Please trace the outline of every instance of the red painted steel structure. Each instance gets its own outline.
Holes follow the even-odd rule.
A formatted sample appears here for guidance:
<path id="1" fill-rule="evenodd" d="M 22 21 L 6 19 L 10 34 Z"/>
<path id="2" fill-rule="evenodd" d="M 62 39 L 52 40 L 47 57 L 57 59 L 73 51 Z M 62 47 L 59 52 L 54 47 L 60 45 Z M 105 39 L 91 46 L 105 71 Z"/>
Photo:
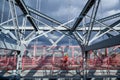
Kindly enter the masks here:
<path id="1" fill-rule="evenodd" d="M 72 56 L 70 57 L 69 55 L 68 60 L 65 64 L 63 61 L 64 54 L 67 53 L 63 50 L 67 47 L 63 46 L 62 45 L 62 49 L 61 51 L 57 51 L 57 52 L 53 50 L 51 56 L 46 56 L 46 54 L 50 55 L 49 54 L 46 50 L 48 48 L 44 46 L 43 49 L 44 49 L 43 52 L 44 52 L 41 56 L 37 56 L 35 55 L 37 54 L 33 53 L 34 55 L 32 57 L 26 56 L 24 55 L 22 59 L 22 70 L 32 70 L 30 69 L 35 70 L 67 70 L 65 69 L 69 70 L 82 69 L 83 63 L 83 59 L 81 55 L 77 56 L 73 55 L 75 54 L 75 49 L 80 47 L 74 46 L 69 46 L 69 48 L 71 51 Z M 107 55 L 103 58 L 100 57 L 102 56 L 97 56 L 96 58 L 96 56 L 92 58 L 88 58 L 87 61 L 87 68 L 90 69 L 96 69 L 94 70 L 101 69 L 114 69 L 112 70 L 116 69 L 120 69 L 120 54 L 114 54 L 110 56 L 106 56 L 108 55 L 108 49 L 105 49 L 105 55 Z M 12 70 L 16 69 L 17 61 L 16 55 L 14 56 L 7 56 L 3 55 L 5 56 L 0 56 L 0 69 L 3 70 Z M 93 54 L 91 50 L 90 52 L 89 52 L 91 56 Z M 60 54 L 62 56 L 56 56 L 56 54 Z M 35 53 L 38 50 L 34 50 Z"/>
<path id="2" fill-rule="evenodd" d="M 0 56 L 0 70 L 15 70 L 16 68 L 17 63 L 17 59 L 16 56 L 9 56 L 11 57 L 6 56 L 2 56 L 1 58 Z"/>

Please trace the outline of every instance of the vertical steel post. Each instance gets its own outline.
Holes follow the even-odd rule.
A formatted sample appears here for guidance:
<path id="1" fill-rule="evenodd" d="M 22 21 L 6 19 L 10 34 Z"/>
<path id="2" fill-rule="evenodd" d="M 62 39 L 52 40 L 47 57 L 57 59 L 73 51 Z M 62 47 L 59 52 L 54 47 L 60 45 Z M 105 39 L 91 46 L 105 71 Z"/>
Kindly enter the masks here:
<path id="1" fill-rule="evenodd" d="M 43 59 L 45 59 L 46 51 L 46 47 L 44 45 L 43 50 Z"/>
<path id="2" fill-rule="evenodd" d="M 105 55 L 107 58 L 108 54 L 108 48 L 105 48 Z"/>
<path id="3" fill-rule="evenodd" d="M 83 45 L 81 45 L 82 54 L 83 60 L 83 80 L 87 80 L 87 73 L 86 66 L 87 60 L 86 62 L 87 56 L 87 51 L 85 51 L 85 46 Z"/>
<path id="4" fill-rule="evenodd" d="M 72 63 L 74 63 L 74 48 L 75 47 L 71 46 L 72 50 Z"/>

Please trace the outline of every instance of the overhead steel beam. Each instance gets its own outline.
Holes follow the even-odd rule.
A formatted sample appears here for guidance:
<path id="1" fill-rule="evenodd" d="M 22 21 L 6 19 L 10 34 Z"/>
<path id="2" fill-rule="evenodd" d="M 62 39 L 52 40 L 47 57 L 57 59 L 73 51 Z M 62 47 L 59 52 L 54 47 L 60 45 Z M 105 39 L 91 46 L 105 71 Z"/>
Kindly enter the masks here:
<path id="1" fill-rule="evenodd" d="M 120 24 L 120 19 L 118 20 L 109 26 L 111 28 L 115 27 L 116 25 Z M 101 29 L 101 33 L 103 33 L 109 30 L 109 28 L 106 28 L 102 30 Z"/>
<path id="2" fill-rule="evenodd" d="M 76 40 L 81 47 L 82 42 L 83 44 L 83 38 L 82 40 L 80 35 L 79 37 L 79 33 L 75 31 L 74 33 L 73 31 L 73 35 Z"/>
<path id="3" fill-rule="evenodd" d="M 28 43 L 35 39 L 36 39 L 54 30 L 49 30 L 51 31 L 43 32 L 44 33 L 40 32 L 39 35 L 36 36 L 32 35 L 34 36 L 30 38 L 30 37 L 26 40 Z"/>
<path id="4" fill-rule="evenodd" d="M 21 30 L 25 29 L 27 31 L 33 31 L 35 29 L 31 26 L 21 27 L 20 25 L 19 30 Z M 47 31 L 53 29 L 52 27 L 45 26 L 41 26 L 39 27 L 38 25 L 39 30 L 42 31 L 42 30 Z M 95 26 L 91 29 L 94 31 L 99 31 L 105 28 L 107 27 L 105 27 L 97 26 L 99 27 Z M 15 31 L 14 26 L 1 26 L 7 30 L 9 30 L 14 31 L 14 29 Z M 60 31 L 70 31 L 68 30 L 63 27 L 52 26 L 56 28 L 55 29 L 59 30 Z M 79 31 L 88 30 L 88 27 L 84 28 L 86 27 L 81 27 L 83 28 L 77 28 L 76 31 Z M 113 30 L 120 31 L 120 26 L 118 26 L 112 29 L 115 29 Z"/>
<path id="5" fill-rule="evenodd" d="M 15 0 L 17 4 L 24 14 L 25 15 L 30 15 L 29 11 L 23 0 Z M 28 16 L 27 18 L 33 27 L 34 27 L 35 31 L 38 31 L 39 30 L 36 23 L 35 22 L 32 18 Z"/>
<path id="6" fill-rule="evenodd" d="M 18 40 L 20 40 L 20 36 L 19 31 L 18 21 L 17 17 L 16 10 L 14 2 L 14 0 L 9 0 L 9 3 L 11 14 L 13 20 L 13 24 L 15 29 L 15 34 Z M 15 18 L 15 19 L 14 20 L 14 18 Z"/>
<path id="7" fill-rule="evenodd" d="M 116 33 L 120 33 L 118 32 L 120 29 L 116 30 L 116 26 L 114 29 L 114 27 L 112 28 L 105 24 L 96 20 L 97 19 L 93 19 L 96 21 L 93 23 L 97 23 L 103 25 L 101 26 L 105 26 L 106 27 L 102 27 L 99 31 L 104 29 L 108 27 L 110 29 L 116 32 Z M 109 37 L 114 36 L 112 34 L 108 33 L 105 34 Z M 87 15 L 87 17 L 88 17 L 92 19 L 94 18 L 91 18 L 91 17 Z M 88 24 L 88 26 L 89 26 L 89 25 Z M 118 27 L 118 26 L 117 25 L 117 27 Z M 93 28 L 94 28 L 94 27 L 93 26 Z"/>
<path id="8" fill-rule="evenodd" d="M 0 26 L 2 26 L 14 20 L 15 19 L 17 18 L 13 18 L 11 19 L 10 19 L 1 23 L 0 22 Z M 22 15 L 24 14 L 17 16 L 18 17 L 24 16 Z"/>
<path id="9" fill-rule="evenodd" d="M 72 32 L 76 29 L 83 19 L 86 15 L 93 5 L 94 3 L 95 5 L 96 0 L 88 0 L 88 1 L 82 11 L 77 19 L 74 24 L 72 28 L 71 29 Z"/>
<path id="10" fill-rule="evenodd" d="M 9 36 L 4 33 L 2 31 L 0 34 L 0 49 L 5 49 L 9 50 L 20 51 L 20 47 L 17 45 L 17 41 L 11 38 L 12 37 L 7 37 Z"/>
<path id="11" fill-rule="evenodd" d="M 20 51 L 19 47 L 20 48 L 19 46 L 18 48 L 18 45 L 8 42 L 2 41 L 0 39 L 0 49 L 12 50 L 16 51 Z"/>
<path id="12" fill-rule="evenodd" d="M 120 45 L 120 33 L 119 35 L 111 37 L 112 38 L 107 39 L 97 43 L 93 44 L 89 46 L 87 46 L 85 47 L 85 51 L 94 50 L 101 49 L 102 48 L 106 48 L 118 45 Z"/>
<path id="13" fill-rule="evenodd" d="M 106 33 L 106 34 L 109 38 L 112 37 L 113 37 L 113 35 L 109 33 Z"/>
<path id="14" fill-rule="evenodd" d="M 28 10 L 32 13 L 37 15 L 41 17 L 54 23 L 58 25 L 64 24 L 60 22 L 44 14 L 30 7 L 28 7 Z M 70 30 L 68 26 L 61 26 L 63 27 L 69 30 Z"/>
<path id="15" fill-rule="evenodd" d="M 103 28 L 100 30 L 106 29 L 105 28 L 108 28 L 118 33 L 113 27 L 109 27 L 109 26 L 103 23 L 98 21 L 95 19 L 94 19 L 87 15 L 87 18 L 88 16 L 91 20 L 92 19 L 99 24 L 102 25 L 101 27 Z M 102 27 L 102 26 L 106 26 L 104 28 Z"/>
<path id="16" fill-rule="evenodd" d="M 4 49 L 16 51 L 20 51 L 20 47 L 21 46 L 17 45 L 17 39 L 15 35 L 11 32 L 8 30 L 7 30 L 1 26 L 0 27 L 0 49 Z"/>
<path id="17" fill-rule="evenodd" d="M 119 23 L 120 25 L 120 19 L 118 20 L 106 28 L 103 29 L 99 32 L 91 39 L 89 43 L 90 43 L 99 38 L 112 30 L 108 29 L 111 28 L 116 27 Z"/>
<path id="18" fill-rule="evenodd" d="M 99 22 L 94 22 L 94 24 L 98 24 L 96 23 L 101 22 L 99 23 L 103 22 L 114 19 L 120 17 L 120 13 L 116 13 L 118 14 L 114 14 L 100 19 L 96 21 L 98 21 Z M 85 26 L 89 26 L 90 24 L 91 23 L 86 23 L 85 25 L 84 23 Z M 80 25 L 80 27 L 83 26 L 83 25 Z"/>
<path id="19" fill-rule="evenodd" d="M 17 40 L 16 36 L 14 34 L 8 30 L 7 30 L 4 28 L 0 26 L 0 32 L 4 33 L 5 34 L 10 36 L 13 40 Z"/>
<path id="20" fill-rule="evenodd" d="M 97 13 L 100 1 L 101 0 L 96 1 L 96 4 L 94 6 L 91 17 L 94 18 L 89 21 L 92 22 L 89 27 L 89 31 L 88 29 L 85 42 L 85 45 L 88 45 L 91 35 L 93 26 L 94 26 L 94 24 Z"/>

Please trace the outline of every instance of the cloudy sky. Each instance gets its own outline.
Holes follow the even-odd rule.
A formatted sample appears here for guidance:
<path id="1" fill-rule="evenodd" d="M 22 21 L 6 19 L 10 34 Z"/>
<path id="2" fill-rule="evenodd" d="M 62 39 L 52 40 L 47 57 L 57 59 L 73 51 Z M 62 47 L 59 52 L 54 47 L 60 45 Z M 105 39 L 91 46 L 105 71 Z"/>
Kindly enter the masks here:
<path id="1" fill-rule="evenodd" d="M 31 1 L 30 3 L 30 0 L 27 0 L 26 3 L 30 6 L 35 8 L 36 9 L 37 9 L 43 13 L 59 21 L 64 23 L 65 22 L 74 18 L 77 18 L 80 13 L 88 0 L 36 0 L 36 3 L 35 0 L 34 1 L 32 0 Z M 98 12 L 97 17 L 97 19 L 101 19 L 100 18 L 115 14 L 115 13 L 119 13 L 120 11 L 120 0 L 101 0 L 101 1 Z M 55 39 L 58 39 L 59 36 L 55 35 L 51 35 L 51 33 L 49 36 Z M 68 39 L 65 38 L 63 41 L 64 43 L 68 43 Z M 75 41 L 73 40 L 72 40 L 73 42 L 72 43 Z M 89 12 L 88 14 L 90 15 Z"/>
<path id="2" fill-rule="evenodd" d="M 43 13 L 59 21 L 64 22 L 65 22 L 74 18 L 77 18 L 83 8 L 88 0 L 23 0 L 27 5 L 33 8 L 38 10 Z M 120 0 L 101 0 L 97 17 L 100 18 L 114 14 L 120 12 Z M 7 16 L 8 16 L 8 11 L 9 11 L 8 9 L 10 8 L 6 8 L 10 5 L 8 5 L 8 1 L 5 0 L 0 0 L 0 13 L 1 11 L 0 18 L 2 14 L 2 8 L 4 1 L 5 1 L 5 4 L 4 17 Z"/>
<path id="3" fill-rule="evenodd" d="M 73 18 L 78 16 L 81 11 L 88 0 L 25 0 L 29 6 L 33 6 L 35 9 L 37 6 L 37 10 L 39 8 L 40 11 L 56 19 L 61 21 L 65 21 Z M 100 6 L 99 9 L 98 15 L 101 19 L 101 15 L 104 17 L 109 15 L 113 15 L 112 14 L 120 12 L 120 0 L 101 0 Z M 35 3 L 37 2 L 38 4 Z"/>
<path id="4" fill-rule="evenodd" d="M 80 13 L 88 0 L 24 0 L 27 5 L 35 9 L 36 9 L 45 14 L 63 23 L 68 21 L 74 18 L 77 18 Z M 101 1 L 98 12 L 97 19 L 101 19 L 100 18 L 108 16 L 113 14 L 118 13 L 120 12 L 120 0 L 101 0 Z M 7 5 L 8 7 L 8 3 L 7 1 L 5 2 L 6 4 L 4 12 L 4 17 L 5 19 L 7 15 L 8 17 L 8 10 Z M 57 40 L 61 34 L 57 34 L 53 35 L 49 34 L 49 35 L 53 40 Z M 43 44 L 42 43 L 44 44 L 47 42 L 50 42 L 44 37 L 43 36 L 40 40 L 41 42 L 39 43 Z M 4 1 L 5 0 L 0 0 L 0 12 L 2 13 L 2 8 Z M 64 38 L 62 42 L 63 44 L 63 42 L 67 44 L 69 43 L 67 38 Z M 0 16 L 2 19 L 2 14 Z M 73 42 L 72 43 L 75 41 L 73 40 L 72 40 Z M 50 43 L 47 43 L 48 44 Z"/>

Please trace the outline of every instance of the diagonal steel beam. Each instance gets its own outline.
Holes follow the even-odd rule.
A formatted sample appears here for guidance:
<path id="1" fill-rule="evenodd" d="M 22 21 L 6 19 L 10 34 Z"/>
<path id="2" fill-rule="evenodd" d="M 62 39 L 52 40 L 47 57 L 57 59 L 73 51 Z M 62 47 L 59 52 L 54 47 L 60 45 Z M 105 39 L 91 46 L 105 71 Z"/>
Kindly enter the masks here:
<path id="1" fill-rule="evenodd" d="M 83 19 L 91 8 L 94 4 L 95 4 L 96 0 L 88 0 L 88 1 L 82 11 L 77 19 L 74 24 L 72 28 L 71 29 L 72 32 L 76 29 Z"/>
<path id="2" fill-rule="evenodd" d="M 30 15 L 29 11 L 23 0 L 15 0 L 17 4 L 24 14 L 25 15 Z M 34 27 L 35 31 L 38 31 L 39 30 L 37 24 L 35 22 L 32 18 L 28 16 L 27 18 L 33 27 Z"/>
<path id="3" fill-rule="evenodd" d="M 120 19 L 118 20 L 109 26 L 111 28 L 112 28 L 119 24 L 120 23 Z M 105 32 L 109 30 L 109 28 L 106 28 L 102 30 L 100 34 Z"/>
<path id="4" fill-rule="evenodd" d="M 120 34 L 116 36 L 110 38 L 97 43 L 93 44 L 89 46 L 87 46 L 85 47 L 85 51 L 94 50 L 104 48 L 110 47 L 118 45 L 120 45 Z"/>
<path id="5" fill-rule="evenodd" d="M 73 35 L 78 42 L 83 43 L 83 39 L 84 40 L 80 34 L 76 31 L 72 33 L 74 34 Z"/>
<path id="6" fill-rule="evenodd" d="M 72 22 L 74 19 L 71 20 L 59 25 L 59 26 L 54 27 L 50 26 L 47 24 L 43 22 L 38 19 L 35 18 L 31 16 L 30 17 L 39 22 L 50 28 L 52 28 L 48 30 L 54 30 L 60 33 L 64 34 L 73 38 L 71 35 L 70 36 L 68 32 L 66 32 L 66 33 L 59 30 L 59 29 L 64 27 L 61 27 L 67 25 L 67 24 Z M 66 31 L 70 31 L 68 30 L 66 29 Z M 80 34 L 79 35 L 82 37 Z M 65 31 L 65 28 L 64 29 Z M 39 31 L 40 31 L 40 30 L 39 29 Z"/>
<path id="7" fill-rule="evenodd" d="M 108 28 L 108 27 L 106 28 L 105 28 L 99 32 L 91 39 L 89 43 L 90 43 L 104 35 L 110 31 L 112 30 Z M 120 19 L 118 20 L 109 26 L 111 28 L 112 28 L 118 25 L 119 23 L 120 25 Z"/>
<path id="8" fill-rule="evenodd" d="M 92 22 L 90 25 L 89 29 L 88 29 L 86 37 L 86 41 L 85 45 L 88 45 L 91 35 L 93 26 L 94 26 L 94 24 L 97 13 L 100 1 L 101 0 L 97 0 L 99 1 L 96 1 L 96 5 L 94 5 L 92 13 L 92 16 L 90 17 L 94 18 L 89 21 Z"/>
<path id="9" fill-rule="evenodd" d="M 4 25 L 14 20 L 15 19 L 17 18 L 10 18 L 12 19 L 8 19 L 8 20 L 1 23 L 0 22 L 0 26 Z M 24 14 L 17 16 L 18 17 L 24 16 L 22 15 Z"/>
<path id="10" fill-rule="evenodd" d="M 16 51 L 20 51 L 20 47 L 17 43 L 17 39 L 15 35 L 11 32 L 10 31 L 5 29 L 1 26 L 0 27 L 0 49 L 4 49 Z"/>
<path id="11" fill-rule="evenodd" d="M 103 26 L 106 26 L 101 28 L 103 29 L 100 30 L 107 28 L 108 28 L 116 32 L 117 33 L 119 33 L 115 30 L 117 29 L 115 29 L 111 27 L 110 27 L 104 23 L 97 21 L 99 20 L 94 19 L 95 23 L 97 23 Z M 88 18 L 92 19 L 94 18 L 91 18 L 91 17 L 87 15 Z"/>
<path id="12" fill-rule="evenodd" d="M 96 20 L 97 21 L 101 23 L 106 21 L 114 19 L 120 17 L 120 13 L 116 13 L 118 14 L 114 14 L 100 19 Z M 86 23 L 85 26 L 89 26 L 90 24 L 91 23 Z M 96 22 L 94 22 L 94 24 L 99 24 Z M 82 25 L 79 26 L 82 27 Z"/>
<path id="13" fill-rule="evenodd" d="M 62 23 L 46 15 L 30 7 L 28 7 L 28 10 L 32 13 L 37 15 L 45 19 L 57 24 L 57 25 L 61 25 Z M 67 26 L 61 26 L 63 27 L 69 30 L 69 27 Z"/>
<path id="14" fill-rule="evenodd" d="M 45 19 L 53 22 L 59 25 L 63 25 L 60 27 L 64 27 L 66 30 L 70 31 L 69 27 L 64 25 L 60 22 L 44 14 L 30 7 L 28 7 L 28 8 L 30 12 L 39 16 Z M 80 34 L 78 35 L 82 37 Z M 79 36 L 80 40 L 83 40 L 80 38 Z"/>
<path id="15" fill-rule="evenodd" d="M 62 35 L 62 36 L 58 38 L 55 42 L 53 42 L 50 48 L 47 49 L 49 50 L 55 46 L 57 46 L 58 42 L 60 42 L 65 36 L 65 34 Z"/>
<path id="16" fill-rule="evenodd" d="M 9 3 L 11 14 L 13 20 L 13 24 L 15 27 L 15 34 L 18 40 L 20 40 L 19 28 L 18 23 L 17 15 L 15 6 L 14 1 L 15 0 L 9 0 Z M 14 20 L 14 18 L 15 18 L 15 19 Z"/>
<path id="17" fill-rule="evenodd" d="M 16 36 L 9 30 L 6 29 L 1 26 L 0 27 L 0 31 L 5 34 L 10 36 L 13 40 L 17 40 Z"/>
<path id="18" fill-rule="evenodd" d="M 21 46 L 17 45 L 17 40 L 13 38 L 12 39 L 13 35 L 12 36 L 8 30 L 5 30 L 1 29 L 0 34 L 0 49 L 5 49 L 9 50 L 20 51 L 20 47 Z M 9 33 L 10 37 L 8 37 L 7 33 L 8 35 Z"/>
<path id="19" fill-rule="evenodd" d="M 44 32 L 45 33 L 40 33 L 40 34 L 33 37 L 25 41 L 29 43 L 33 40 L 45 35 L 46 34 L 54 30 L 52 28 L 52 30 Z"/>
<path id="20" fill-rule="evenodd" d="M 1 43 L 0 48 L 1 49 L 12 50 L 16 51 L 20 51 L 20 47 L 17 47 L 19 46 L 10 42 L 1 41 L 0 39 L 0 45 Z"/>

